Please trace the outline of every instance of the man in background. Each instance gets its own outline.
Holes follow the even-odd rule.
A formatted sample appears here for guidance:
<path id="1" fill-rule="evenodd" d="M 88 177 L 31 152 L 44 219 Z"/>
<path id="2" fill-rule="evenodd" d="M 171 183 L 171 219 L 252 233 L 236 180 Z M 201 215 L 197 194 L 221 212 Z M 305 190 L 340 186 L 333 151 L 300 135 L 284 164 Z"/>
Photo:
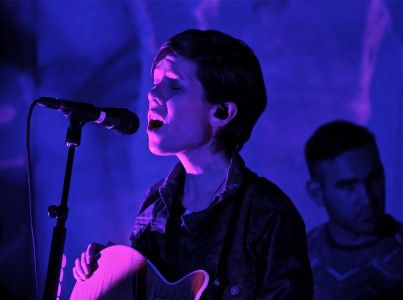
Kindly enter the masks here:
<path id="1" fill-rule="evenodd" d="M 335 121 L 319 127 L 305 145 L 305 156 L 311 178 L 307 183 L 308 193 L 317 205 L 325 208 L 329 217 L 328 222 L 312 230 L 308 235 L 308 244 L 315 285 L 315 299 L 403 299 L 403 232 L 401 224 L 385 213 L 385 179 L 384 170 L 374 136 L 368 129 L 347 121 Z"/>

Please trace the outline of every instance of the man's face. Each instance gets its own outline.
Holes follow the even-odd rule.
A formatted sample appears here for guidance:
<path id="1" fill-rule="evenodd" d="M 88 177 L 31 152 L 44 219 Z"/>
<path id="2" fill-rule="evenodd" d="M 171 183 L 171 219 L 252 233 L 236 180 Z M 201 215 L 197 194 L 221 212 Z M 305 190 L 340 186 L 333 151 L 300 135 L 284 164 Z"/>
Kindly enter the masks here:
<path id="1" fill-rule="evenodd" d="M 321 162 L 318 167 L 319 181 L 321 184 L 324 205 L 328 212 L 330 220 L 346 230 L 356 234 L 374 233 L 377 222 L 384 213 L 385 201 L 385 185 L 384 172 L 377 148 L 373 145 L 369 145 L 355 150 L 347 151 L 335 159 Z"/>
<path id="2" fill-rule="evenodd" d="M 169 155 L 181 153 L 194 150 L 208 143 L 212 137 L 212 131 L 209 120 L 209 112 L 212 105 L 205 100 L 202 86 L 196 75 L 196 64 L 186 59 L 168 55 L 158 63 L 153 72 L 153 87 L 148 94 L 149 105 L 148 112 L 148 126 L 147 131 L 149 142 L 149 148 L 152 153 L 159 155 Z"/>

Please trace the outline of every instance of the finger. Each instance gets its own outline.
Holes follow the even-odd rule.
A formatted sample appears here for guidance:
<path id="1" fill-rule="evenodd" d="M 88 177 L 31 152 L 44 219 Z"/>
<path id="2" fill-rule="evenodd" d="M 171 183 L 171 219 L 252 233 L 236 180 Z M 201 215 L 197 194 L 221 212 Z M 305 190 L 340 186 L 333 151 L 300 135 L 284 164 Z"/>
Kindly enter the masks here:
<path id="1" fill-rule="evenodd" d="M 82 268 L 80 258 L 77 258 L 75 261 L 75 268 L 78 275 L 82 281 L 87 279 L 85 278 L 87 278 Z"/>
<path id="2" fill-rule="evenodd" d="M 73 275 L 76 280 L 80 282 L 82 281 L 82 280 L 77 271 L 76 267 L 74 267 L 73 270 Z"/>
<path id="3" fill-rule="evenodd" d="M 89 268 L 89 264 L 87 264 L 86 258 L 86 254 L 87 253 L 83 252 L 82 251 L 80 264 L 83 270 L 83 271 L 87 277 L 90 275 L 91 271 Z"/>
<path id="4" fill-rule="evenodd" d="M 94 249 L 92 248 L 94 248 L 93 244 L 89 244 L 87 247 L 87 249 L 85 253 L 86 259 L 87 264 L 91 264 L 94 253 Z"/>
<path id="5" fill-rule="evenodd" d="M 79 277 L 81 280 L 85 280 L 87 279 L 85 274 L 81 266 L 81 262 L 79 258 L 78 257 L 75 261 L 75 266 L 76 272 Z"/>
<path id="6" fill-rule="evenodd" d="M 97 243 L 92 243 L 88 245 L 86 252 L 86 258 L 87 264 L 91 264 L 92 263 L 95 256 L 97 254 L 107 246 Z"/>

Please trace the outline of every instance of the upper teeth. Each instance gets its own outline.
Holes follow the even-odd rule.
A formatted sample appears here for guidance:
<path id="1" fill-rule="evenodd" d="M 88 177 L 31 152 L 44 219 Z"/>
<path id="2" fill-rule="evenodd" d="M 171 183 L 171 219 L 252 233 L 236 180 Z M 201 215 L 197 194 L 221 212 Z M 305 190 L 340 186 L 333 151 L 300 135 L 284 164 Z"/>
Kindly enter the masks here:
<path id="1" fill-rule="evenodd" d="M 150 120 L 156 121 L 160 121 L 163 122 L 164 121 L 162 117 L 155 115 L 153 116 L 152 117 L 151 115 Z"/>

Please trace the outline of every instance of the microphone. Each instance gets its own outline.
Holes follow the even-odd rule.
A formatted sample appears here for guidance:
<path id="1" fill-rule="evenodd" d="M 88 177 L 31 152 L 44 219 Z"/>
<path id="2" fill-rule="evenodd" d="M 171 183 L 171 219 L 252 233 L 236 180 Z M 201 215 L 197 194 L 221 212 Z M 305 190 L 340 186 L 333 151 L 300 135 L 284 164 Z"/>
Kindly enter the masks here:
<path id="1" fill-rule="evenodd" d="M 97 107 L 93 104 L 49 97 L 39 97 L 37 100 L 39 105 L 52 109 L 60 110 L 68 118 L 72 117 L 79 121 L 84 123 L 89 122 L 95 122 L 109 129 L 111 129 L 121 134 L 126 135 L 135 133 L 139 127 L 139 118 L 135 113 L 126 108 L 101 108 Z"/>

